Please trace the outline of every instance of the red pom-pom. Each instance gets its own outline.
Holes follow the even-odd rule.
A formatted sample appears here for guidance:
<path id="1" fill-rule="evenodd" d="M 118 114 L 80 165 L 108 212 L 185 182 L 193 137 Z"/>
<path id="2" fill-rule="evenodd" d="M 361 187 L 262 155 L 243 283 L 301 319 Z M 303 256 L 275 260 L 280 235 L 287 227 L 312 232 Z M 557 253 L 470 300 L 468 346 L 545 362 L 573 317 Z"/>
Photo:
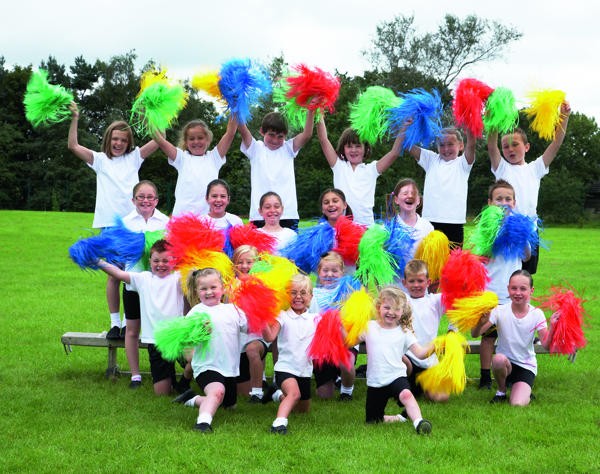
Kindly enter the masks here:
<path id="1" fill-rule="evenodd" d="M 340 86 L 340 79 L 316 67 L 312 69 L 303 64 L 293 67 L 298 73 L 298 75 L 286 77 L 286 80 L 289 86 L 289 90 L 286 94 L 286 98 L 295 100 L 296 104 L 309 110 L 326 109 L 330 112 L 334 112 L 334 105 L 338 97 Z"/>
<path id="2" fill-rule="evenodd" d="M 475 79 L 462 79 L 459 83 L 456 89 L 453 104 L 453 113 L 455 120 L 457 126 L 461 126 L 466 128 L 477 138 L 482 137 L 484 125 L 483 124 L 483 115 L 485 103 L 490 94 L 493 92 L 492 88 L 482 82 Z"/>
<path id="3" fill-rule="evenodd" d="M 249 245 L 255 247 L 259 253 L 265 252 L 269 253 L 273 253 L 276 246 L 276 239 L 275 237 L 264 232 L 259 231 L 253 223 L 247 223 L 249 224 L 232 226 L 229 230 L 229 239 L 234 250 L 241 245 Z"/>
<path id="4" fill-rule="evenodd" d="M 473 254 L 466 250 L 460 249 L 456 249 L 451 252 L 447 261 L 442 270 L 440 281 L 440 290 L 442 294 L 442 303 L 447 310 L 453 309 L 453 304 L 456 299 L 473 296 L 477 293 L 482 293 L 485 289 L 489 280 L 488 273 L 480 257 Z"/>
<path id="5" fill-rule="evenodd" d="M 280 309 L 276 291 L 270 288 L 258 278 L 252 275 L 244 275 L 240 280 L 239 284 L 234 288 L 230 298 L 231 302 L 244 311 L 246 315 L 248 326 L 248 333 L 260 333 L 265 326 L 273 324 L 275 321 Z"/>
<path id="6" fill-rule="evenodd" d="M 215 229 L 212 221 L 203 219 L 193 214 L 183 214 L 170 219 L 166 226 L 167 232 L 166 238 L 170 245 L 170 254 L 175 258 L 177 262 L 186 260 L 186 255 L 193 251 L 205 250 L 222 251 L 225 243 L 225 236 L 223 232 Z"/>
<path id="7" fill-rule="evenodd" d="M 365 227 L 355 223 L 349 218 L 345 216 L 341 216 L 336 222 L 335 226 L 336 244 L 333 250 L 334 251 L 341 255 L 346 265 L 355 265 L 359 255 L 358 247 L 361 239 L 366 230 Z"/>
<path id="8" fill-rule="evenodd" d="M 316 365 L 328 364 L 349 367 L 350 363 L 350 353 L 344 342 L 344 338 L 342 332 L 342 325 L 339 311 L 334 309 L 329 309 L 323 313 L 317 325 L 313 339 L 308 349 L 308 353 Z"/>

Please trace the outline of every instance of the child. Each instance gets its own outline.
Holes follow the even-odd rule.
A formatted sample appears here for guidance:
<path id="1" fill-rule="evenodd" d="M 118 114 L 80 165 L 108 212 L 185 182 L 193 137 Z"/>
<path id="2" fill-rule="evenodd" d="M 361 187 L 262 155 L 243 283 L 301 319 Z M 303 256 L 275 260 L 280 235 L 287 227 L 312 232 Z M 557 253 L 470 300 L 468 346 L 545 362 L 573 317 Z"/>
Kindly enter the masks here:
<path id="1" fill-rule="evenodd" d="M 531 391 L 537 372 L 537 363 L 533 343 L 536 330 L 544 347 L 548 348 L 553 334 L 553 326 L 558 319 L 558 313 L 552 314 L 550 330 L 547 329 L 547 324 L 543 311 L 530 305 L 530 299 L 534 289 L 532 276 L 525 270 L 517 270 L 510 277 L 508 288 L 511 303 L 496 307 L 492 312 L 482 316 L 479 322 L 472 330 L 472 336 L 476 337 L 488 331 L 492 326 L 496 324 L 498 335 L 498 343 L 497 352 L 492 361 L 492 368 L 499 387 L 490 403 L 497 403 L 506 401 L 507 383 L 512 385 L 509 404 L 523 406 L 529 404 L 531 397 Z"/>
<path id="2" fill-rule="evenodd" d="M 203 218 L 211 220 L 217 230 L 225 230 L 232 226 L 239 225 L 243 225 L 242 219 L 225 211 L 230 201 L 230 189 L 228 183 L 221 179 L 214 179 L 207 185 L 206 192 L 206 201 L 209 208 L 209 212 Z"/>
<path id="3" fill-rule="evenodd" d="M 294 239 L 298 236 L 292 229 L 281 226 L 280 222 L 281 216 L 284 210 L 283 204 L 279 195 L 273 191 L 269 191 L 261 196 L 260 201 L 259 213 L 264 221 L 264 225 L 259 230 L 275 237 L 277 242 L 275 252 L 276 253 L 283 248 Z"/>
<path id="4" fill-rule="evenodd" d="M 180 283 L 180 276 L 178 272 L 171 272 L 171 260 L 168 250 L 168 243 L 161 239 L 154 243 L 150 251 L 150 260 L 151 272 L 126 272 L 111 264 L 101 261 L 97 264 L 99 268 L 116 279 L 129 284 L 132 290 L 138 292 L 140 300 L 141 328 L 142 332 L 141 341 L 149 344 L 148 351 L 155 395 L 169 395 L 175 383 L 175 367 L 173 362 L 163 359 L 161 353 L 154 345 L 154 329 L 158 322 L 183 316 L 183 294 Z"/>
<path id="5" fill-rule="evenodd" d="M 151 232 L 165 229 L 169 218 L 156 208 L 159 200 L 157 186 L 152 182 L 144 179 L 134 186 L 133 191 L 135 210 L 123 218 L 123 223 L 129 230 L 143 232 L 147 231 Z M 142 378 L 139 367 L 139 339 L 141 324 L 140 302 L 138 293 L 132 290 L 130 285 L 124 284 L 122 292 L 124 314 L 126 319 L 125 350 L 131 373 L 130 388 L 135 389 L 141 386 Z M 141 260 L 125 270 L 132 272 L 139 272 L 144 270 Z"/>
<path id="6" fill-rule="evenodd" d="M 317 267 L 318 285 L 313 291 L 313 297 L 310 308 L 310 312 L 321 313 L 330 307 L 332 303 L 331 298 L 337 291 L 339 287 L 339 280 L 344 274 L 344 263 L 342 258 L 338 253 L 331 251 L 322 256 Z M 332 399 L 335 389 L 335 384 L 339 374 L 341 376 L 340 394 L 339 401 L 352 401 L 353 397 L 354 382 L 356 374 L 354 364 L 359 351 L 352 347 L 349 367 L 342 366 L 338 369 L 335 365 L 323 364 L 314 368 L 317 395 L 323 399 Z"/>
<path id="7" fill-rule="evenodd" d="M 304 413 L 309 411 L 311 395 L 311 377 L 313 368 L 311 359 L 307 355 L 307 350 L 314 336 L 317 314 L 307 312 L 312 296 L 312 285 L 309 276 L 298 274 L 292 277 L 290 288 L 290 309 L 281 312 L 274 324 L 263 329 L 263 338 L 269 342 L 278 339 L 279 357 L 274 367 L 278 389 L 272 396 L 274 400 L 280 402 L 276 417 L 270 429 L 271 433 L 284 435 L 287 433 L 288 417 L 292 410 Z"/>
<path id="8" fill-rule="evenodd" d="M 154 139 L 167 157 L 170 165 L 177 169 L 178 175 L 175 191 L 175 204 L 171 215 L 176 216 L 189 211 L 199 216 L 208 213 L 208 206 L 203 196 L 204 191 L 211 180 L 218 178 L 219 171 L 226 161 L 226 155 L 234 139 L 238 123 L 230 116 L 225 133 L 215 148 L 208 152 L 213 136 L 212 132 L 203 120 L 192 120 L 185 125 L 181 132 L 178 148 L 167 141 L 159 131 L 154 134 Z"/>
<path id="9" fill-rule="evenodd" d="M 376 183 L 378 177 L 391 166 L 399 156 L 403 140 L 403 135 L 399 135 L 395 140 L 391 150 L 379 160 L 365 164 L 364 160 L 370 155 L 371 148 L 368 142 L 361 142 L 356 131 L 351 128 L 345 129 L 339 139 L 335 150 L 328 138 L 327 131 L 323 116 L 317 124 L 317 133 L 321 147 L 327 161 L 333 172 L 334 187 L 343 190 L 354 213 L 354 222 L 367 226 L 374 223 L 373 211 Z"/>
<path id="10" fill-rule="evenodd" d="M 520 213 L 532 217 L 537 217 L 537 203 L 541 179 L 549 172 L 549 167 L 556 156 L 564 140 L 565 135 L 571 110 L 569 103 L 565 101 L 560 106 L 561 120 L 556 129 L 554 139 L 546 149 L 541 157 L 530 163 L 525 163 L 525 156 L 530 147 L 525 132 L 518 128 L 512 133 L 504 135 L 501 140 L 502 156 L 498 147 L 498 132 L 491 132 L 488 136 L 488 151 L 491 163 L 491 169 L 496 179 L 503 179 L 509 182 L 515 189 L 515 193 L 519 198 L 519 203 L 515 209 Z M 532 274 L 536 273 L 539 255 L 538 249 L 533 249 L 533 255 L 529 262 L 523 262 L 523 268 L 528 270 Z"/>
<path id="11" fill-rule="evenodd" d="M 381 289 L 376 301 L 377 320 L 368 321 L 368 329 L 363 338 L 366 344 L 367 354 L 367 382 L 366 423 L 407 421 L 402 415 L 383 415 L 389 397 L 398 400 L 404 407 L 418 434 L 430 434 L 432 426 L 431 422 L 423 418 L 417 402 L 410 389 L 406 366 L 403 361 L 403 356 L 409 350 L 419 358 L 424 359 L 435 350 L 432 343 L 424 347 L 419 344 L 412 330 L 412 312 L 405 294 L 397 287 L 389 286 Z"/>
<path id="12" fill-rule="evenodd" d="M 282 198 L 284 209 L 280 223 L 283 227 L 287 227 L 297 230 L 299 217 L 297 209 L 297 201 L 294 168 L 294 159 L 300 150 L 310 139 L 313 131 L 314 111 L 308 110 L 304 130 L 292 139 L 286 140 L 288 128 L 285 118 L 278 112 L 270 112 L 263 118 L 260 133 L 263 137 L 263 141 L 255 140 L 246 125 L 240 124 L 238 128 L 242 137 L 241 151 L 250 159 L 251 173 L 251 199 L 249 215 L 249 220 L 259 227 L 264 224 L 258 212 L 260 206 L 259 197 L 269 191 L 277 192 Z"/>
<path id="13" fill-rule="evenodd" d="M 189 293 L 192 299 L 190 303 L 195 305 L 188 314 L 197 313 L 206 313 L 210 316 L 212 329 L 210 341 L 206 347 L 197 347 L 194 351 L 192 362 L 194 377 L 200 387 L 204 392 L 204 396 L 196 395 L 185 402 L 185 406 L 199 407 L 199 414 L 194 430 L 204 433 L 212 433 L 212 420 L 219 406 L 226 408 L 234 408 L 237 402 L 236 379 L 239 374 L 240 331 L 245 332 L 247 325 L 245 314 L 232 304 L 221 303 L 224 292 L 224 288 L 221 275 L 214 267 L 193 271 L 189 279 Z"/>
<path id="14" fill-rule="evenodd" d="M 329 188 L 323 191 L 319 199 L 323 218 L 333 227 L 335 227 L 335 225 L 340 216 L 346 215 L 349 210 L 345 194 L 342 190 L 335 188 Z"/>
<path id="15" fill-rule="evenodd" d="M 427 289 L 431 283 L 428 274 L 428 267 L 424 261 L 415 259 L 408 262 L 404 270 L 404 276 L 402 283 L 408 293 L 408 300 L 412 309 L 413 317 L 413 330 L 419 344 L 423 345 L 433 340 L 438 334 L 441 318 L 445 311 L 441 301 L 441 293 L 430 294 Z M 407 372 L 411 390 L 416 397 L 424 391 L 416 381 L 416 376 L 420 373 L 438 363 L 435 353 L 424 359 L 419 358 L 409 350 L 403 360 L 407 368 Z M 449 394 L 425 392 L 426 398 L 436 402 L 446 402 L 449 398 Z"/>
<path id="16" fill-rule="evenodd" d="M 73 101 L 70 106 L 72 118 L 68 134 L 68 148 L 91 168 L 96 172 L 96 200 L 93 224 L 93 228 L 103 228 L 113 226 L 116 218 L 121 218 L 135 210 L 132 200 L 131 189 L 139 182 L 138 171 L 144 159 L 158 149 L 158 145 L 152 140 L 140 148 L 135 147 L 132 130 L 125 121 L 113 121 L 107 128 L 103 136 L 101 152 L 95 152 L 83 146 L 78 143 L 78 123 L 79 113 L 77 104 Z M 111 323 L 111 327 L 107 334 L 107 339 L 121 339 L 121 328 L 124 324 L 120 318 L 119 281 L 109 276 L 106 289 L 107 300 Z"/>
<path id="17" fill-rule="evenodd" d="M 461 133 L 456 128 L 443 128 L 437 141 L 438 147 L 438 153 L 415 146 L 411 147 L 409 153 L 425 171 L 423 217 L 431 222 L 434 228 L 444 233 L 452 243 L 462 246 L 464 238 L 464 224 L 466 220 L 466 208 L 467 202 L 468 180 L 475 158 L 475 151 L 476 141 L 472 133 L 467 130 L 467 141 L 465 149 Z M 464 150 L 464 154 L 458 155 Z"/>

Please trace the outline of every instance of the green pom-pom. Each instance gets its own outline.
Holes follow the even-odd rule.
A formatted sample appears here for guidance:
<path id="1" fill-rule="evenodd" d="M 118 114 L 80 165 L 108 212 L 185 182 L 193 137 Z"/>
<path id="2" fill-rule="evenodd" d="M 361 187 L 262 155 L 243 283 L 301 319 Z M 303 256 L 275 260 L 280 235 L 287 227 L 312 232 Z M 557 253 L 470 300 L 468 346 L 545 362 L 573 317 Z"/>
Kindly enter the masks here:
<path id="1" fill-rule="evenodd" d="M 194 313 L 185 317 L 172 319 L 158 324 L 154 333 L 156 346 L 159 350 L 164 358 L 168 360 L 176 360 L 183 355 L 186 349 L 195 347 L 200 345 L 205 346 L 210 341 L 212 328 L 210 318 L 207 313 Z"/>
<path id="2" fill-rule="evenodd" d="M 181 84 L 169 84 L 165 82 L 155 82 L 142 90 L 134 102 L 131 111 L 131 122 L 133 126 L 139 134 L 150 136 L 155 130 L 162 131 L 167 129 L 177 117 L 179 113 L 186 105 L 188 96 L 184 88 Z"/>
<path id="3" fill-rule="evenodd" d="M 375 287 L 392 283 L 396 274 L 397 267 L 393 255 L 383 247 L 391 235 L 386 228 L 380 224 L 376 224 L 371 226 L 366 230 L 361 239 L 358 247 L 359 251 L 358 266 L 355 276 L 367 287 L 372 291 Z"/>
<path id="4" fill-rule="evenodd" d="M 516 105 L 516 101 L 512 91 L 506 88 L 499 87 L 495 89 L 486 101 L 485 112 L 483 119 L 484 128 L 487 133 L 491 131 L 496 131 L 501 134 L 507 133 L 513 130 L 517 127 L 519 118 L 518 109 Z"/>
<path id="5" fill-rule="evenodd" d="M 287 98 L 286 95 L 290 89 L 285 77 L 279 81 L 276 87 L 273 87 L 272 95 L 273 103 L 280 104 L 277 109 L 286 117 L 290 131 L 298 131 L 303 130 L 306 122 L 307 108 L 299 106 L 294 98 Z M 321 112 L 318 110 L 315 114 L 315 124 L 320 118 Z"/>
<path id="6" fill-rule="evenodd" d="M 71 117 L 71 112 L 69 108 L 70 103 L 74 100 L 72 93 L 68 91 L 63 87 L 59 85 L 53 85 L 48 82 L 48 73 L 41 69 L 36 72 L 33 72 L 29 80 L 24 98 L 25 113 L 28 121 L 35 127 L 42 125 L 47 125 L 64 121 Z"/>
<path id="7" fill-rule="evenodd" d="M 149 270 L 150 268 L 149 260 L 150 256 L 150 250 L 154 243 L 159 240 L 164 238 L 166 230 L 157 230 L 155 231 L 148 231 L 144 232 L 145 241 L 144 244 L 144 252 L 142 258 L 142 263 L 145 270 Z"/>
<path id="8" fill-rule="evenodd" d="M 402 101 L 393 91 L 387 88 L 379 86 L 371 86 L 366 89 L 350 107 L 350 120 L 352 128 L 356 130 L 361 140 L 370 143 L 375 143 L 384 137 L 388 130 L 388 121 L 390 109 L 399 106 Z"/>
<path id="9" fill-rule="evenodd" d="M 486 207 L 476 219 L 477 223 L 475 228 L 468 241 L 469 246 L 474 254 L 488 257 L 492 257 L 492 247 L 502 224 L 505 215 L 503 207 L 492 205 Z"/>

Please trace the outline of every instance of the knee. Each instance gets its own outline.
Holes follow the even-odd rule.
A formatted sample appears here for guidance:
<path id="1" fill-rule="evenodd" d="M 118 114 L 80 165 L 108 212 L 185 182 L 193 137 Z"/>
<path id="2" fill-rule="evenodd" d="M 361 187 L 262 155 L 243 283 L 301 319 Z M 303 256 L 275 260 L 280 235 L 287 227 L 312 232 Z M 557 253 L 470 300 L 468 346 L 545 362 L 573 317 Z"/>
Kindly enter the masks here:
<path id="1" fill-rule="evenodd" d="M 262 346 L 259 342 L 259 344 L 250 343 L 246 348 L 246 354 L 249 360 L 256 361 L 261 359 L 262 355 Z"/>
<path id="2" fill-rule="evenodd" d="M 405 389 L 400 392 L 399 398 L 402 404 L 405 405 L 410 402 L 415 400 L 413 395 L 411 391 L 407 389 Z"/>
<path id="3" fill-rule="evenodd" d="M 495 354 L 492 359 L 492 368 L 494 369 L 498 369 L 507 367 L 507 358 L 502 354 Z"/>

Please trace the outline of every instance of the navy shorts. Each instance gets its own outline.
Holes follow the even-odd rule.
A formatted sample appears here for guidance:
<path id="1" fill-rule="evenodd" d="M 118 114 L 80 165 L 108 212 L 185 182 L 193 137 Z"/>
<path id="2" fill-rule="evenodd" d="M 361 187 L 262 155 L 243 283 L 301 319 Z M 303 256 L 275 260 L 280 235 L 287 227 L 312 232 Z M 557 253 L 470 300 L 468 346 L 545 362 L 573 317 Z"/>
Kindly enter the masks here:
<path id="1" fill-rule="evenodd" d="M 277 386 L 281 387 L 283 382 L 289 378 L 294 378 L 297 382 L 299 387 L 300 393 L 300 400 L 305 401 L 311 399 L 311 377 L 299 377 L 289 373 L 285 372 L 275 372 Z"/>
<path id="2" fill-rule="evenodd" d="M 511 372 L 508 376 L 506 382 L 508 384 L 514 384 L 518 382 L 522 382 L 526 383 L 533 388 L 535 378 L 535 374 L 531 371 L 523 367 L 511 362 Z"/>
<path id="3" fill-rule="evenodd" d="M 123 285 L 122 293 L 123 305 L 126 319 L 135 320 L 139 320 L 141 317 L 141 313 L 139 296 L 138 292 L 127 290 L 125 285 Z"/>
<path id="4" fill-rule="evenodd" d="M 282 227 L 289 228 L 296 232 L 298 232 L 298 228 L 299 220 L 297 219 L 281 219 L 279 223 Z M 265 224 L 264 220 L 252 220 L 254 221 L 249 221 L 253 224 L 258 228 L 262 228 Z"/>
<path id="5" fill-rule="evenodd" d="M 208 370 L 203 372 L 202 372 L 196 377 L 196 381 L 201 389 L 204 391 L 205 387 L 210 383 L 215 383 L 213 382 L 221 383 L 225 388 L 225 394 L 221 405 L 225 408 L 233 406 L 237 403 L 237 396 L 236 377 L 226 377 L 216 371 Z"/>
<path id="6" fill-rule="evenodd" d="M 153 383 L 156 383 L 166 379 L 171 379 L 172 384 L 174 384 L 176 380 L 176 374 L 174 362 L 164 359 L 159 351 L 154 344 L 148 344 L 148 353 Z"/>
<path id="7" fill-rule="evenodd" d="M 250 375 L 249 360 L 245 351 L 240 354 L 240 364 L 239 368 L 240 374 L 236 379 L 237 383 L 241 383 L 246 382 L 250 380 Z M 257 339 L 249 342 L 259 341 L 264 347 L 264 352 L 261 358 L 263 361 L 266 356 L 267 350 L 267 345 L 261 340 Z"/>
<path id="8" fill-rule="evenodd" d="M 409 382 L 410 389 L 414 396 L 417 397 L 423 394 L 423 390 L 421 386 L 417 383 L 416 379 L 417 375 L 426 370 L 426 369 L 417 365 L 413 359 L 407 356 L 410 361 L 412 366 L 412 370 L 411 374 L 407 378 Z"/>
<path id="9" fill-rule="evenodd" d="M 367 387 L 366 404 L 366 423 L 376 423 L 384 421 L 385 408 L 389 399 L 392 398 L 398 401 L 400 393 L 404 390 L 410 390 L 410 385 L 407 377 L 399 377 L 387 386 L 379 387 Z"/>
<path id="10" fill-rule="evenodd" d="M 445 223 L 431 222 L 434 229 L 440 231 L 446 235 L 451 244 L 457 245 L 460 247 L 462 247 L 464 239 L 464 224 L 457 224 Z"/>

